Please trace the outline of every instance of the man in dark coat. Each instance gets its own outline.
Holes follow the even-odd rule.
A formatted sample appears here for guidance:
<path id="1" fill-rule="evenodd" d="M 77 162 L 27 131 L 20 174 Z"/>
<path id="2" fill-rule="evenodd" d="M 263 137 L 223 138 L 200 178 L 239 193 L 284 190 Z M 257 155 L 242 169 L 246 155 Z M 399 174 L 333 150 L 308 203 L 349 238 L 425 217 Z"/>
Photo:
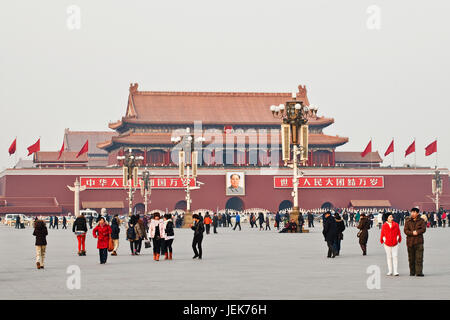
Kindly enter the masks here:
<path id="1" fill-rule="evenodd" d="M 324 216 L 323 225 L 323 230 L 324 240 L 327 242 L 328 250 L 327 258 L 334 258 L 336 255 L 336 253 L 333 245 L 336 239 L 337 235 L 337 230 L 335 218 L 331 216 L 331 212 L 327 211 Z"/>
<path id="2" fill-rule="evenodd" d="M 359 224 L 358 224 L 357 228 L 360 229 L 359 238 L 359 243 L 362 250 L 364 256 L 367 255 L 367 246 L 368 238 L 369 234 L 368 231 L 370 228 L 370 224 L 369 220 L 366 216 L 365 213 L 361 213 L 360 218 Z"/>
<path id="3" fill-rule="evenodd" d="M 56 226 L 56 229 L 59 229 L 59 219 L 55 214 L 54 219 L 54 229 Z"/>
<path id="4" fill-rule="evenodd" d="M 213 218 L 213 233 L 215 234 L 217 233 L 217 229 L 219 221 L 219 219 L 217 213 L 214 213 Z"/>
<path id="5" fill-rule="evenodd" d="M 90 229 L 92 229 L 93 217 L 91 214 L 88 219 Z"/>
<path id="6" fill-rule="evenodd" d="M 18 215 L 16 216 L 15 227 L 16 229 L 20 229 L 20 216 Z"/>
<path id="7" fill-rule="evenodd" d="M 345 223 L 345 227 L 348 227 L 348 219 L 349 217 L 347 212 L 344 212 L 342 216 L 343 219 Z"/>
<path id="8" fill-rule="evenodd" d="M 423 235 L 426 231 L 426 224 L 424 220 L 419 216 L 419 209 L 414 207 L 411 211 L 411 216 L 405 220 L 404 231 L 407 236 L 407 245 L 409 264 L 410 272 L 410 276 L 415 276 L 423 277 L 423 262 L 424 242 Z"/>
<path id="9" fill-rule="evenodd" d="M 275 216 L 275 220 L 277 225 L 277 229 L 278 231 L 280 227 L 281 217 L 279 212 L 277 212 Z"/>
<path id="10" fill-rule="evenodd" d="M 334 244 L 334 248 L 336 253 L 336 256 L 339 256 L 341 245 L 341 240 L 343 240 L 343 232 L 345 229 L 345 224 L 343 220 L 341 218 L 339 214 L 340 213 L 335 213 L 336 229 L 336 239 Z"/>
<path id="11" fill-rule="evenodd" d="M 52 229 L 53 227 L 53 216 L 50 216 L 49 223 L 49 229 Z"/>
<path id="12" fill-rule="evenodd" d="M 62 229 L 67 229 L 67 220 L 65 216 L 63 216 L 63 221 L 62 222 L 63 224 Z"/>
<path id="13" fill-rule="evenodd" d="M 310 211 L 308 214 L 308 228 L 314 227 L 314 216 Z"/>
<path id="14" fill-rule="evenodd" d="M 299 233 L 302 233 L 304 222 L 304 218 L 302 213 L 299 213 L 298 220 Z"/>
<path id="15" fill-rule="evenodd" d="M 203 239 L 204 226 L 202 220 L 200 220 L 199 215 L 195 214 L 192 216 L 194 223 L 194 225 L 190 228 L 194 231 L 194 235 L 193 239 L 192 246 L 194 252 L 194 256 L 193 259 L 198 258 L 198 259 L 202 259 L 202 248 L 201 244 Z M 197 249 L 198 246 L 198 251 Z"/>

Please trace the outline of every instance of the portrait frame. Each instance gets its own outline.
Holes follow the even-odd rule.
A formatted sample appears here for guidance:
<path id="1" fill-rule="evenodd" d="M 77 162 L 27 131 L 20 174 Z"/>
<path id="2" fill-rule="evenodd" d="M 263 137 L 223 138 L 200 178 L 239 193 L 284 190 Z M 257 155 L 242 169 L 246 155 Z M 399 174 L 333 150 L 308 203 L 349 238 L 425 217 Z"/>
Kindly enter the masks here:
<path id="1" fill-rule="evenodd" d="M 225 175 L 225 190 L 226 196 L 245 196 L 245 172 L 241 171 L 227 171 Z M 239 182 L 237 190 L 232 188 L 231 181 L 231 177 L 236 174 L 239 178 Z M 237 191 L 232 191 L 235 190 Z"/>

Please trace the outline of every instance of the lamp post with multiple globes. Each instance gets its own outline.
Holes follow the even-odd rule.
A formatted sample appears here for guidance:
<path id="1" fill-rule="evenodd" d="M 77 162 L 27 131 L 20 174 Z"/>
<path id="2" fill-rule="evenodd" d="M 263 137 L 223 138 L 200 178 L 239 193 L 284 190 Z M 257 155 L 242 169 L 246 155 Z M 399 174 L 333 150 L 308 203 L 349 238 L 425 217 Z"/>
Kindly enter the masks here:
<path id="1" fill-rule="evenodd" d="M 186 131 L 183 136 L 172 137 L 170 141 L 174 144 L 180 144 L 188 150 L 190 154 L 190 166 L 187 160 L 186 162 L 185 152 L 182 148 L 179 152 L 179 176 L 185 188 L 186 196 L 185 198 L 186 202 L 186 211 L 184 215 L 184 219 L 183 226 L 185 228 L 192 224 L 191 202 L 192 202 L 190 194 L 191 190 L 195 190 L 201 188 L 198 186 L 191 186 L 191 180 L 197 178 L 197 165 L 198 153 L 199 152 L 195 151 L 194 141 L 199 142 L 205 141 L 205 137 L 198 137 L 194 140 L 194 135 L 190 132 L 190 128 L 186 128 Z M 201 183 L 197 181 L 197 184 L 201 184 Z"/>
<path id="2" fill-rule="evenodd" d="M 119 160 L 123 160 L 123 186 L 128 189 L 129 214 L 130 217 L 132 214 L 132 210 L 133 194 L 136 189 L 138 185 L 138 168 L 141 161 L 145 158 L 141 156 L 136 156 L 132 153 L 132 149 L 128 149 L 128 152 L 123 156 L 118 156 L 117 159 Z"/>
<path id="3" fill-rule="evenodd" d="M 296 99 L 296 93 L 292 93 L 292 99 L 283 104 L 269 106 L 273 116 L 282 120 L 281 128 L 282 140 L 282 157 L 284 165 L 293 169 L 293 190 L 292 194 L 293 200 L 293 207 L 289 217 L 297 223 L 299 214 L 298 193 L 299 177 L 303 176 L 303 172 L 298 173 L 298 157 L 300 156 L 300 163 L 306 163 L 308 159 L 308 118 L 316 116 L 318 109 L 313 107 L 308 106 L 301 101 Z M 290 145 L 293 144 L 292 159 L 291 158 Z"/>

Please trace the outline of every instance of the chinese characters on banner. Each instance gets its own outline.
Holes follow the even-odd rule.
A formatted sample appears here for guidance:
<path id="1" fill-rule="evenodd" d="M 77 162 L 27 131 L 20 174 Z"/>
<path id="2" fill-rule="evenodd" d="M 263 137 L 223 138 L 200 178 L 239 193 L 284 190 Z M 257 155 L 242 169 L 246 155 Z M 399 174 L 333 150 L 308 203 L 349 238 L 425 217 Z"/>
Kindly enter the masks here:
<path id="1" fill-rule="evenodd" d="M 116 176 L 118 177 L 80 177 L 81 186 L 86 186 L 87 189 L 124 189 L 122 177 Z M 184 187 L 181 178 L 177 177 L 151 177 L 150 182 L 151 188 L 156 189 L 184 189 Z M 195 179 L 190 179 L 190 186 L 196 186 Z M 141 180 L 139 177 L 139 187 Z"/>
<path id="2" fill-rule="evenodd" d="M 363 189 L 378 188 L 384 188 L 384 176 L 314 176 L 310 177 L 299 177 L 299 188 L 359 188 Z M 293 181 L 292 177 L 279 177 L 274 177 L 274 188 L 293 188 Z"/>

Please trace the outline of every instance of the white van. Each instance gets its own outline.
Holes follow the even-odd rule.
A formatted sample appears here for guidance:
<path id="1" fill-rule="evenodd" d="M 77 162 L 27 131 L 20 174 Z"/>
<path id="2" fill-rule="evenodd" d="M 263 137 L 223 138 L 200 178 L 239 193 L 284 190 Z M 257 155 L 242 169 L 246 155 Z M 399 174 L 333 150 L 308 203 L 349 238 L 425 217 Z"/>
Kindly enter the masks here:
<path id="1" fill-rule="evenodd" d="M 97 211 L 89 209 L 83 209 L 85 210 L 80 210 L 80 214 L 84 214 L 84 215 L 86 218 L 87 219 L 92 216 L 94 218 L 94 222 L 99 216 L 99 215 Z"/>

